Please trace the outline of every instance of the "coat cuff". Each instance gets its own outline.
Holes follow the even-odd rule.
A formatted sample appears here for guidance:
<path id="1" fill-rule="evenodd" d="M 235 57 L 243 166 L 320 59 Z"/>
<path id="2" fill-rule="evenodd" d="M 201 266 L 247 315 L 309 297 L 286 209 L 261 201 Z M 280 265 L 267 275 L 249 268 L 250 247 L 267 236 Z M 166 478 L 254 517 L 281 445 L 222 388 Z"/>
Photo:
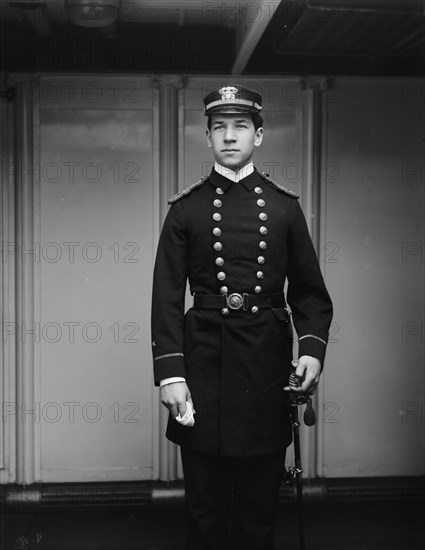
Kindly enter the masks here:
<path id="1" fill-rule="evenodd" d="M 299 347 L 298 356 L 308 355 L 316 358 L 320 361 L 323 369 L 323 365 L 326 351 L 327 342 L 321 338 L 317 336 L 313 335 L 306 335 L 299 337 Z"/>
<path id="2" fill-rule="evenodd" d="M 155 386 L 159 386 L 161 380 L 168 378 L 180 377 L 185 378 L 185 367 L 184 354 L 180 352 L 170 353 L 158 356 L 154 358 L 154 380 Z"/>
<path id="3" fill-rule="evenodd" d="M 180 382 L 186 382 L 185 378 L 181 377 L 170 377 L 172 378 L 168 378 L 160 380 L 160 387 L 173 383 Z"/>

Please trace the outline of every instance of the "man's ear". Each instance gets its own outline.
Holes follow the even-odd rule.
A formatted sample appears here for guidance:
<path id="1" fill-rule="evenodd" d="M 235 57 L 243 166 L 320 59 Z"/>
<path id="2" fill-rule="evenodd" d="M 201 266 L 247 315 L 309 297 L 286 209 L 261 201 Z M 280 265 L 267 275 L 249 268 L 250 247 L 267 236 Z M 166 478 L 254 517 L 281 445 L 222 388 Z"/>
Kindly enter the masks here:
<path id="1" fill-rule="evenodd" d="M 209 148 L 213 147 L 212 146 L 211 137 L 211 133 L 209 129 L 206 130 L 207 143 Z"/>
<path id="2" fill-rule="evenodd" d="M 255 135 L 254 145 L 257 147 L 260 146 L 263 140 L 263 138 L 264 132 L 262 127 L 260 127 L 256 130 Z"/>

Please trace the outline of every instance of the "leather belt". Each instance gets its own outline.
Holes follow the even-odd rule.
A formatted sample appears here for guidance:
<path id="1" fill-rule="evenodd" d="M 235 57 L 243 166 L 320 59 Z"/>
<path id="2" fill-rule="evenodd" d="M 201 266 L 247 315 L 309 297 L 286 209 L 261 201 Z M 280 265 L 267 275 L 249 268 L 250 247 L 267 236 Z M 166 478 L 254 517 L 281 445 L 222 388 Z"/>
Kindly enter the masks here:
<path id="1" fill-rule="evenodd" d="M 262 295 L 243 293 L 244 294 L 236 293 L 217 295 L 203 294 L 195 293 L 194 296 L 193 307 L 196 309 L 216 309 L 221 310 L 224 308 L 228 308 L 232 310 L 237 310 L 241 309 L 244 311 L 250 310 L 254 307 L 259 308 L 265 308 L 280 307 L 287 308 L 283 293 L 277 294 L 262 294 Z"/>

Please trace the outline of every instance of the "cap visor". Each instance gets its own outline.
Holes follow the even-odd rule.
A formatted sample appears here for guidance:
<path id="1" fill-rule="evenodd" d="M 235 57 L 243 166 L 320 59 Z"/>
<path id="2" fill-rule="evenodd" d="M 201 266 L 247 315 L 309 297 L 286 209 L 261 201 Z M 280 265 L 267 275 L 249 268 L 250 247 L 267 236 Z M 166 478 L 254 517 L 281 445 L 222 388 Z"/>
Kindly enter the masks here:
<path id="1" fill-rule="evenodd" d="M 226 106 L 220 105 L 222 106 L 216 106 L 209 109 L 205 110 L 205 115 L 220 114 L 232 114 L 249 113 L 254 114 L 259 112 L 259 110 L 252 106 L 244 106 L 240 105 L 236 106 Z"/>

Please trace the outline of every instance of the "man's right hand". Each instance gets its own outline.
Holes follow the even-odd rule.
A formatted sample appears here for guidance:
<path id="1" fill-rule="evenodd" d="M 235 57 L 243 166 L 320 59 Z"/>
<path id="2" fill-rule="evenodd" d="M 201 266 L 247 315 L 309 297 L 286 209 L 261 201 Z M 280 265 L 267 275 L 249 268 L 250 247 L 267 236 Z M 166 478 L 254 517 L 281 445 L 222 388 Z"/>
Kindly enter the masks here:
<path id="1" fill-rule="evenodd" d="M 189 389 L 186 382 L 175 382 L 162 386 L 160 389 L 160 398 L 161 402 L 170 412 L 175 419 L 180 414 L 182 418 L 186 411 L 186 401 L 190 402 L 193 408 L 193 403 Z"/>

